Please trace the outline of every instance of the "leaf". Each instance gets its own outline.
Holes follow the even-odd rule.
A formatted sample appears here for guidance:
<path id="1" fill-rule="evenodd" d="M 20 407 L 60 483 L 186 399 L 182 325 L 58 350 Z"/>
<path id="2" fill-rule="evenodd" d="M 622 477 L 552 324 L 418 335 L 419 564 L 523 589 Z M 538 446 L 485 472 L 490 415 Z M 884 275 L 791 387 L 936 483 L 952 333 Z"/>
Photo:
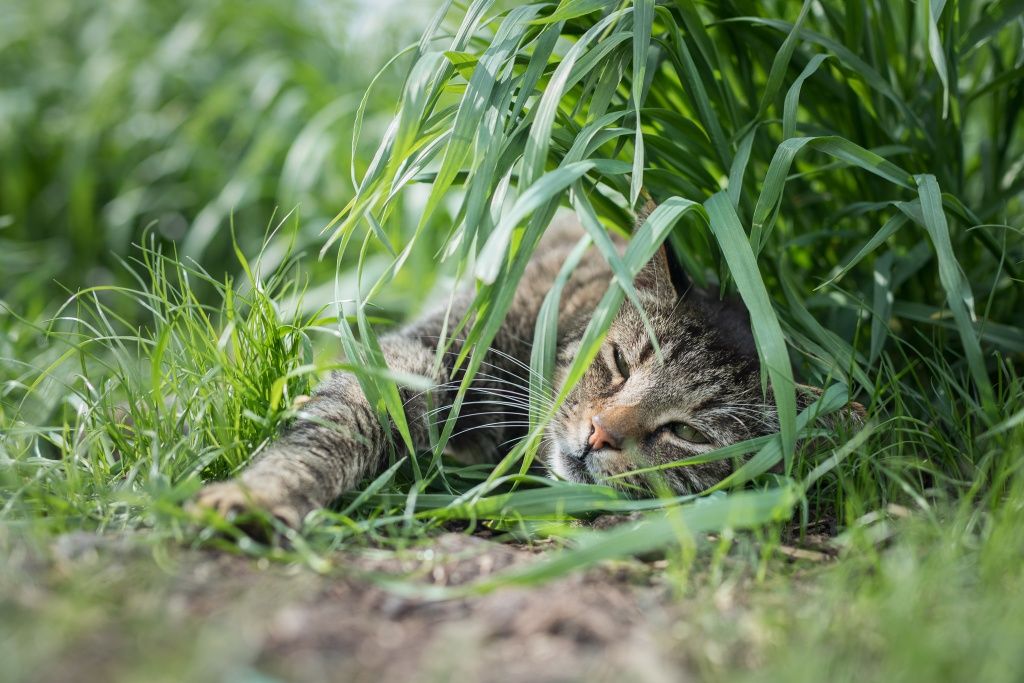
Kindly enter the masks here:
<path id="1" fill-rule="evenodd" d="M 938 184 L 934 176 L 929 174 L 915 176 L 919 189 L 919 197 L 925 225 L 934 247 L 939 266 L 939 277 L 958 330 L 971 374 L 979 391 L 991 424 L 997 418 L 998 412 L 995 403 L 993 389 L 986 370 L 978 338 L 974 328 L 974 298 L 969 285 L 955 256 L 949 234 L 949 230 L 942 204 Z"/>
<path id="2" fill-rule="evenodd" d="M 471 78 L 473 71 L 479 60 L 478 56 L 471 53 L 455 51 L 445 51 L 443 54 L 456 69 L 461 76 L 467 80 Z"/>
<path id="3" fill-rule="evenodd" d="M 818 150 L 835 158 L 868 171 L 907 189 L 912 189 L 912 178 L 907 172 L 875 153 L 865 149 L 843 138 L 832 136 L 790 138 L 783 141 L 776 150 L 768 169 L 761 192 L 754 210 L 751 241 L 757 253 L 762 249 L 770 233 L 770 228 L 779 205 L 791 164 L 798 153 L 806 147 Z"/>
<path id="4" fill-rule="evenodd" d="M 949 78 L 944 49 L 938 27 L 938 20 L 946 0 L 927 0 L 919 3 L 920 11 L 924 12 L 928 35 L 928 51 L 942 86 L 943 93 L 942 104 L 942 115 L 944 119 L 948 116 L 949 102 Z"/>
<path id="5" fill-rule="evenodd" d="M 508 250 L 513 231 L 528 215 L 556 197 L 580 177 L 596 166 L 595 161 L 579 161 L 558 168 L 545 175 L 527 188 L 492 233 L 483 248 L 476 269 L 476 277 L 489 285 L 494 283 Z"/>
<path id="6" fill-rule="evenodd" d="M 869 422 L 858 429 L 855 435 L 821 462 L 807 475 L 801 483 L 801 487 L 805 492 L 818 480 L 836 467 L 850 455 L 863 446 L 867 441 L 878 430 L 878 424 L 874 422 Z"/>
<path id="7" fill-rule="evenodd" d="M 797 31 L 803 40 L 816 44 L 826 49 L 859 78 L 865 81 L 872 91 L 877 92 L 890 101 L 900 110 L 901 115 L 918 128 L 924 129 L 925 125 L 920 118 L 896 92 L 884 77 L 866 61 L 846 47 L 821 33 L 802 28 Z M 724 25 L 734 22 L 742 22 L 770 27 L 787 34 L 793 30 L 793 24 L 784 21 L 759 17 L 736 17 L 723 20 L 719 24 Z"/>
<path id="8" fill-rule="evenodd" d="M 815 289 L 819 290 L 836 282 L 844 276 L 858 263 L 884 243 L 907 222 L 907 217 L 902 214 L 896 214 L 887 221 L 861 248 L 845 265 L 840 268 L 827 280 Z"/>
<path id="9" fill-rule="evenodd" d="M 623 14 L 623 10 L 617 10 L 604 18 L 588 30 L 566 53 L 553 74 L 537 106 L 534 118 L 523 153 L 522 170 L 522 185 L 528 186 L 543 173 L 547 158 L 555 116 L 560 102 L 577 61 L 591 42 L 599 36 Z"/>
<path id="10" fill-rule="evenodd" d="M 871 341 L 869 363 L 873 365 L 880 355 L 888 335 L 888 327 L 894 299 L 892 280 L 892 268 L 893 256 L 892 252 L 887 252 L 875 260 L 874 275 L 874 290 L 872 308 Z"/>
<path id="11" fill-rule="evenodd" d="M 644 142 L 641 127 L 641 108 L 647 61 L 654 15 L 654 0 L 634 0 L 633 53 L 633 77 L 631 85 L 631 92 L 634 109 L 635 125 L 634 152 L 629 201 L 631 206 L 636 206 L 643 182 L 644 156 Z"/>
<path id="12" fill-rule="evenodd" d="M 567 257 L 541 305 L 537 318 L 531 353 L 529 381 L 530 409 L 530 427 L 535 430 L 540 423 L 544 410 L 552 399 L 553 380 L 557 350 L 558 326 L 562 290 L 591 244 L 591 237 L 585 236 Z M 524 464 L 524 469 L 528 467 L 528 460 Z"/>
<path id="13" fill-rule="evenodd" d="M 829 55 L 819 54 L 813 57 L 791 86 L 786 95 L 784 103 L 783 124 L 783 138 L 787 139 L 795 136 L 797 111 L 800 93 L 803 83 L 816 72 L 820 65 L 827 59 Z"/>
<path id="14" fill-rule="evenodd" d="M 610 9 L 617 4 L 619 0 L 562 0 L 551 15 L 533 20 L 533 24 L 545 24 L 574 19 L 601 10 Z"/>
<path id="15" fill-rule="evenodd" d="M 738 208 L 742 192 L 743 177 L 749 162 L 751 152 L 758 126 L 754 124 L 741 138 L 729 172 L 728 189 L 730 201 Z"/>
<path id="16" fill-rule="evenodd" d="M 749 529 L 782 519 L 789 516 L 798 499 L 794 487 L 781 487 L 757 492 L 741 492 L 709 499 L 705 498 L 662 512 L 649 515 L 637 523 L 630 523 L 581 539 L 576 547 L 562 551 L 547 559 L 508 571 L 468 586 L 463 592 L 483 593 L 505 585 L 527 584 L 550 579 L 603 560 L 640 554 L 654 550 L 661 550 L 692 539 L 692 535 L 730 529 Z"/>
<path id="17" fill-rule="evenodd" d="M 700 122 L 708 132 L 723 168 L 731 165 L 731 156 L 727 142 L 717 115 L 711 103 L 696 66 L 687 45 L 674 21 L 668 20 L 675 49 L 670 51 L 670 55 L 676 63 L 681 79 L 686 87 L 688 96 L 692 98 L 700 115 Z"/>
<path id="18" fill-rule="evenodd" d="M 790 472 L 796 440 L 796 411 L 795 384 L 784 337 L 777 317 L 769 298 L 752 249 L 734 208 L 725 192 L 715 194 L 705 202 L 709 223 L 728 265 L 730 274 L 736 283 L 737 289 L 750 314 L 751 325 L 762 369 L 767 372 L 777 407 L 786 472 Z"/>
<path id="19" fill-rule="evenodd" d="M 751 458 L 724 479 L 708 489 L 708 493 L 736 487 L 746 483 L 767 472 L 778 463 L 787 461 L 786 454 L 781 440 L 775 439 L 769 441 Z M 816 418 L 834 412 L 847 404 L 848 392 L 845 386 L 838 384 L 832 384 L 816 400 L 795 418 L 795 431 L 800 432 L 812 424 Z"/>
<path id="20" fill-rule="evenodd" d="M 775 56 L 769 74 L 768 79 L 763 89 L 762 96 L 757 115 L 758 118 L 763 118 L 772 102 L 781 88 L 784 77 L 796 47 L 800 30 L 811 4 L 810 0 L 805 0 L 796 20 Z M 784 134 L 784 138 L 790 136 Z"/>
<path id="21" fill-rule="evenodd" d="M 962 57 L 976 49 L 994 36 L 1008 23 L 1019 19 L 1024 12 L 1024 0 L 996 0 L 985 5 L 984 16 L 970 27 L 961 40 L 958 48 Z"/>
<path id="22" fill-rule="evenodd" d="M 458 108 L 441 164 L 433 183 L 430 195 L 420 216 L 419 225 L 424 226 L 444 197 L 469 153 L 481 120 L 487 107 L 492 106 L 491 97 L 496 81 L 495 75 L 512 55 L 526 28 L 526 23 L 541 9 L 535 5 L 515 7 L 502 22 L 493 40 L 479 60 Z"/>

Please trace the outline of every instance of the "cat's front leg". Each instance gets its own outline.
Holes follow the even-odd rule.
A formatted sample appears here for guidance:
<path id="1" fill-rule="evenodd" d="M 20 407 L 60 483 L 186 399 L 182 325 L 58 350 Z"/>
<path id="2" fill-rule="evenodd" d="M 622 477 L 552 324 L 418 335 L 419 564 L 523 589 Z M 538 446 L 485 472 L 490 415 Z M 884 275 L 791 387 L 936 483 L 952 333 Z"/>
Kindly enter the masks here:
<path id="1" fill-rule="evenodd" d="M 337 372 L 320 385 L 312 398 L 302 406 L 300 416 L 235 480 L 211 484 L 200 491 L 195 500 L 197 507 L 212 509 L 227 517 L 251 509 L 264 510 L 296 529 L 308 513 L 326 505 L 367 477 L 379 473 L 387 462 L 388 436 L 375 411 L 368 403 L 356 378 L 351 374 Z M 417 341 L 397 337 L 381 341 L 388 367 L 431 377 L 433 353 Z M 403 390 L 409 424 L 416 448 L 428 448 L 426 422 L 427 398 L 423 395 Z M 393 433 L 392 441 L 400 442 Z"/>

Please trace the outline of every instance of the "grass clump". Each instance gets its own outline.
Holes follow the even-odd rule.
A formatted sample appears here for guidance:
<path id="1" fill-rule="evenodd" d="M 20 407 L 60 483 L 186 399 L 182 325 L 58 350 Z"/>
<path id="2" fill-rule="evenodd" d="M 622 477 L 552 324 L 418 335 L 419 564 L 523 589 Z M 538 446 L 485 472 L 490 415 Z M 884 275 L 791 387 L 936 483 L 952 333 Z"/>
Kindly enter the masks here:
<path id="1" fill-rule="evenodd" d="M 199 477 L 225 478 L 276 433 L 279 424 L 290 417 L 293 399 L 310 392 L 315 368 L 310 335 L 322 318 L 301 314 L 302 279 L 295 256 L 288 256 L 277 270 L 265 278 L 258 276 L 260 260 L 251 264 L 238 253 L 244 279 L 217 279 L 197 265 L 187 266 L 150 245 L 130 264 L 139 278 L 137 287 L 107 287 L 84 290 L 65 305 L 45 330 L 34 330 L 25 322 L 14 320 L 20 335 L 45 332 L 44 363 L 22 365 L 6 382 L 4 443 L 5 517 L 21 524 L 40 524 L 59 531 L 94 525 L 107 529 L 130 529 L 153 524 L 155 515 L 174 510 L 196 489 Z M 126 299 L 146 312 L 148 319 L 139 324 L 116 313 Z M 220 306 L 201 303 L 194 286 L 211 289 Z"/>

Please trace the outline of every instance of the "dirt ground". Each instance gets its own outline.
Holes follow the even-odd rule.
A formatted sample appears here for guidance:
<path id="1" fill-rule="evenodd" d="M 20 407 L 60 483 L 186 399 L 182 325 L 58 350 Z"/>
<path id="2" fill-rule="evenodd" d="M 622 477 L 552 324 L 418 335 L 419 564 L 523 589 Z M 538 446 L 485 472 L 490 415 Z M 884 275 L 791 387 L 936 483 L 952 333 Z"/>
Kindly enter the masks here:
<path id="1" fill-rule="evenodd" d="M 679 647 L 697 627 L 685 617 L 685 603 L 672 598 L 662 562 L 629 561 L 607 565 L 537 586 L 502 588 L 488 594 L 445 600 L 405 597 L 362 577 L 366 571 L 413 578 L 424 585 L 456 586 L 538 558 L 547 549 L 505 544 L 474 536 L 447 532 L 426 546 L 399 553 L 363 551 L 344 557 L 344 569 L 320 574 L 304 568 L 208 550 L 153 548 L 127 538 L 78 533 L 64 536 L 46 550 L 10 545 L 0 589 L 0 660 L 0 679 L 35 681 L 105 681 L 109 680 L 344 681 L 686 681 L 694 677 L 693 647 Z"/>

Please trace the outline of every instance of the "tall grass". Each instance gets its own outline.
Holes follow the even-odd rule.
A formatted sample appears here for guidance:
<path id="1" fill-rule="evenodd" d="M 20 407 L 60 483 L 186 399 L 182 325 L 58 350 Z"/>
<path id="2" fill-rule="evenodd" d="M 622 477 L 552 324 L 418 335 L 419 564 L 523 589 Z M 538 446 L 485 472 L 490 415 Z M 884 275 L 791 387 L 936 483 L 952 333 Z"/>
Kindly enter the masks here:
<path id="1" fill-rule="evenodd" d="M 1019 680 L 1023 480 L 1024 358 L 1024 125 L 1024 21 L 1019 1 L 926 2 L 563 0 L 557 3 L 446 2 L 419 40 L 387 67 L 365 100 L 344 93 L 360 76 L 316 1 L 286 6 L 224 0 L 211 3 L 7 3 L 0 30 L 0 472 L 0 545 L 13 537 L 48 542 L 62 532 L 144 530 L 153 542 L 210 543 L 330 569 L 338 548 L 402 546 L 445 527 L 488 528 L 513 538 L 559 537 L 569 549 L 466 587 L 462 594 L 533 583 L 619 555 L 666 552 L 666 582 L 695 597 L 667 637 L 709 679 Z M 782 417 L 781 433 L 723 450 L 712 457 L 752 456 L 718 489 L 701 496 L 630 500 L 608 488 L 553 482 L 531 469 L 542 424 L 497 467 L 459 466 L 440 456 L 452 425 L 442 428 L 436 452 L 408 456 L 288 536 L 288 549 L 262 547 L 214 516 L 198 527 L 181 506 L 205 480 L 229 476 L 270 440 L 324 371 L 346 368 L 385 395 L 397 379 L 375 360 L 373 335 L 458 279 L 477 290 L 465 364 L 475 369 L 550 218 L 558 206 L 574 211 L 618 275 L 596 313 L 572 376 L 583 372 L 636 272 L 664 239 L 697 279 L 740 293 L 751 310 L 761 357 Z M 93 626 L 121 588 L 81 591 L 72 575 L 41 610 L 13 603 L 32 629 L 6 641 L 30 664 Z M 831 532 L 840 561 L 792 573 L 771 555 L 798 528 Z M 863 428 L 829 433 L 812 419 L 852 398 L 868 407 Z M 550 377 L 555 294 L 544 304 L 532 369 Z M 631 230 L 635 208 L 650 196 L 661 205 L 632 235 L 628 253 L 613 254 L 606 232 Z M 581 528 L 572 521 L 601 511 L 651 513 L 609 532 Z M 813 411 L 796 411 L 794 379 L 825 389 Z M 52 633 L 56 611 L 66 619 L 44 648 L 20 648 L 30 633 Z M 80 290 L 53 313 L 54 277 Z M 266 233 L 267 217 L 302 200 L 301 218 L 277 215 Z M 402 584 L 394 589 L 445 597 L 453 593 Z M 161 609 L 155 633 L 181 626 Z M 4 565 L 12 585 L 30 582 L 22 570 Z M 736 591 L 745 611 L 718 608 Z M 315 265 L 308 247 L 323 248 L 325 266 Z"/>
<path id="2" fill-rule="evenodd" d="M 405 420 L 390 388 L 396 380 L 376 361 L 374 325 L 408 307 L 411 295 L 394 306 L 393 292 L 423 291 L 423 281 L 450 272 L 476 285 L 466 364 L 474 372 L 503 318 L 526 262 L 559 205 L 573 209 L 618 275 L 588 329 L 569 381 L 583 373 L 636 272 L 665 239 L 696 278 L 738 291 L 750 309 L 765 375 L 779 406 L 781 433 L 715 455 L 754 455 L 710 495 L 637 502 L 604 489 L 543 480 L 531 471 L 544 421 L 494 470 L 454 466 L 440 456 L 453 424 L 443 426 L 434 453 L 405 459 L 319 517 L 295 543 L 328 548 L 369 538 L 405 539 L 457 519 L 516 532 L 579 536 L 560 522 L 588 512 L 669 508 L 637 532 L 584 535 L 572 554 L 528 571 L 528 581 L 619 554 L 686 542 L 687 532 L 822 518 L 854 529 L 866 515 L 896 501 L 932 516 L 960 499 L 990 508 L 1004 502 L 1017 473 L 1024 404 L 1018 366 L 1024 344 L 1020 277 L 1022 236 L 1021 21 L 1007 3 L 918 5 L 748 2 L 579 2 L 519 4 L 506 11 L 480 0 L 454 10 L 446 4 L 409 54 L 412 60 L 397 109 L 345 207 L 331 223 L 322 253 L 338 249 L 335 309 L 302 307 L 293 270 L 250 265 L 236 245 L 242 277 L 228 280 L 151 248 L 143 253 L 138 287 L 89 290 L 51 328 L 48 365 L 9 372 L 4 409 L 7 424 L 4 516 L 29 521 L 61 500 L 67 514 L 48 516 L 46 525 L 184 526 L 178 504 L 206 478 L 232 473 L 288 418 L 290 400 L 330 367 L 344 367 L 380 391 L 382 409 L 400 426 Z M 814 424 L 815 414 L 838 409 L 851 398 L 869 407 L 864 430 L 829 434 Z M 659 203 L 621 258 L 612 253 L 606 230 L 630 230 L 634 209 L 649 196 Z M 544 316 L 537 331 L 534 371 L 550 376 L 554 316 Z M 813 408 L 798 414 L 794 392 L 796 378 L 826 389 Z M 148 324 L 118 318 L 110 300 L 120 294 L 146 308 Z M 354 119 L 355 149 L 372 133 L 360 108 Z M 310 337 L 323 333 L 329 353 L 314 357 Z M 348 362 L 338 366 L 336 341 L 348 351 Z M 127 401 L 131 421 L 117 411 Z"/>
<path id="3" fill-rule="evenodd" d="M 575 210 L 616 271 L 616 282 L 596 313 L 568 381 L 578 378 L 591 358 L 633 275 L 664 236 L 693 274 L 739 292 L 750 310 L 766 382 L 773 386 L 782 431 L 727 483 L 732 486 L 763 478 L 778 463 L 787 482 L 817 485 L 811 504 L 828 507 L 849 521 L 868 509 L 908 496 L 925 509 L 937 498 L 993 493 L 997 499 L 1016 460 L 1006 443 L 1020 423 L 1020 383 L 1014 367 L 1024 349 L 1020 276 L 1024 136 L 1020 122 L 1022 53 L 1020 11 L 1006 3 L 910 4 L 729 2 L 725 3 L 577 2 L 526 4 L 501 12 L 482 0 L 458 13 L 456 31 L 423 35 L 396 116 L 354 198 L 338 216 L 328 244 L 346 245 L 390 213 L 392 202 L 416 181 L 432 184 L 417 231 L 371 291 L 383 289 L 407 255 L 415 252 L 436 209 L 456 190 L 460 199 L 447 251 L 462 264 L 474 262 L 476 317 L 466 336 L 476 343 L 465 361 L 472 371 L 498 328 L 526 262 L 556 208 L 565 202 Z M 852 461 L 821 481 L 838 459 L 796 458 L 799 429 L 790 359 L 801 377 L 863 401 L 869 408 L 869 430 L 834 449 Z M 600 232 L 630 227 L 632 212 L 647 194 L 661 205 L 637 231 L 626 259 L 614 258 Z M 499 467 L 498 474 L 534 456 L 542 424 Z M 551 321 L 543 321 L 534 342 L 552 338 Z M 535 371 L 551 371 L 536 357 Z"/>

